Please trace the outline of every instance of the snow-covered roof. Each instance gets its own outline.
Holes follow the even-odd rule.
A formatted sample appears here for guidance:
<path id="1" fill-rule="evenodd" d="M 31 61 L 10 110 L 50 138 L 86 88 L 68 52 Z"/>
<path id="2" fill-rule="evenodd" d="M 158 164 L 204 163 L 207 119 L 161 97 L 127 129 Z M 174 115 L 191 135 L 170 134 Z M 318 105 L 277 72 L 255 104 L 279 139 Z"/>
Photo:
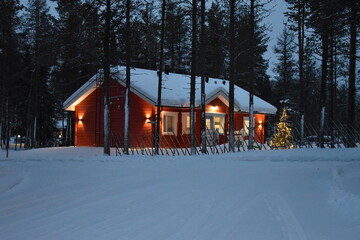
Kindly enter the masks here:
<path id="1" fill-rule="evenodd" d="M 181 74 L 170 73 L 168 75 L 163 73 L 162 96 L 162 106 L 177 107 L 190 107 L 190 76 Z M 131 90 L 135 93 L 154 106 L 157 104 L 158 78 L 157 71 L 137 68 L 131 68 Z M 205 83 L 206 95 L 206 102 L 209 103 L 218 96 L 224 103 L 228 105 L 228 97 L 229 81 L 221 79 L 209 78 L 209 81 Z M 103 76 L 100 74 L 96 74 L 64 102 L 64 109 L 68 111 L 74 111 L 77 104 L 78 104 L 96 89 L 96 79 Z M 235 110 L 237 111 L 248 112 L 249 93 L 243 89 L 235 85 L 234 94 Z M 261 113 L 274 114 L 277 110 L 274 106 L 258 97 L 254 96 L 254 111 Z M 125 87 L 125 67 L 121 66 L 112 69 L 112 78 L 116 79 L 121 84 Z M 200 85 L 200 77 L 196 77 L 196 83 L 195 106 L 199 107 L 201 102 Z"/>

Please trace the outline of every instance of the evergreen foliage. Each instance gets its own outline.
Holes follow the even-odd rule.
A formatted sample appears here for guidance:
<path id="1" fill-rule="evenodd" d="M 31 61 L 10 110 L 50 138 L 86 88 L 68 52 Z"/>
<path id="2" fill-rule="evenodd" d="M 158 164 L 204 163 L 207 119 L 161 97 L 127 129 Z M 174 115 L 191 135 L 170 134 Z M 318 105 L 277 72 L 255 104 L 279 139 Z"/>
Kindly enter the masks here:
<path id="1" fill-rule="evenodd" d="M 236 21 L 236 40 L 237 44 L 235 52 L 236 52 L 236 73 L 237 77 L 236 84 L 237 85 L 247 90 L 251 89 L 253 93 L 266 100 L 270 100 L 271 94 L 269 90 L 270 84 L 270 79 L 266 72 L 269 63 L 264 59 L 263 55 L 266 51 L 268 46 L 267 45 L 269 38 L 266 34 L 267 28 L 266 24 L 262 22 L 269 12 L 266 8 L 267 4 L 262 1 L 256 0 L 254 3 L 254 20 L 251 19 L 251 6 L 250 1 L 245 1 L 238 6 Z"/>
<path id="2" fill-rule="evenodd" d="M 268 61 L 263 56 L 268 47 L 269 39 L 267 25 L 264 20 L 271 12 L 265 1 L 255 0 L 254 19 L 253 23 L 250 14 L 251 0 L 235 1 L 234 29 L 235 33 L 234 62 L 234 80 L 235 84 L 248 90 L 252 89 L 253 93 L 279 107 L 282 101 L 294 117 L 304 114 L 306 120 L 319 124 L 320 118 L 320 108 L 326 108 L 325 119 L 330 123 L 334 121 L 346 122 L 350 125 L 356 123 L 359 98 L 357 94 L 356 81 L 358 77 L 358 58 L 359 2 L 354 0 L 318 0 L 287 0 L 287 26 L 278 38 L 278 42 L 274 49 L 277 56 L 277 64 L 269 67 L 276 73 L 271 80 L 267 73 Z M 21 5 L 19 0 L 1 0 L 0 6 L 0 140 L 3 145 L 6 131 L 28 137 L 28 146 L 48 146 L 54 143 L 59 130 L 58 120 L 63 118 L 62 104 L 72 93 L 82 85 L 104 65 L 105 8 L 102 0 L 91 1 L 85 0 L 51 0 L 57 4 L 56 16 L 50 15 L 46 0 L 28 0 L 26 6 Z M 132 0 L 131 17 L 131 25 L 130 58 L 131 66 L 155 70 L 159 68 L 160 55 L 161 3 L 155 0 Z M 197 69 L 204 65 L 206 77 L 229 78 L 229 21 L 229 1 L 217 0 L 206 3 L 205 20 L 205 33 L 206 45 L 203 50 L 197 49 Z M 168 0 L 166 9 L 164 43 L 164 65 L 169 65 L 172 72 L 190 74 L 191 70 L 191 23 L 191 3 L 183 0 Z M 126 48 L 125 1 L 111 1 L 112 9 L 109 43 L 110 56 L 108 60 L 110 65 L 126 65 Z M 201 26 L 198 19 L 195 26 Z M 199 37 L 195 43 L 199 46 Z"/>
<path id="3" fill-rule="evenodd" d="M 24 44 L 28 52 L 30 59 L 28 69 L 28 74 L 30 82 L 27 115 L 27 138 L 32 140 L 26 144 L 32 147 L 46 146 L 53 138 L 56 127 L 56 120 L 53 116 L 55 115 L 55 100 L 53 92 L 53 82 L 51 78 L 52 70 L 55 63 L 55 58 L 56 54 L 54 45 L 55 39 L 54 17 L 49 14 L 49 9 L 45 0 L 29 0 L 24 17 Z"/>
<path id="4" fill-rule="evenodd" d="M 181 3 L 181 0 L 172 0 L 167 2 L 166 26 L 165 29 L 165 46 L 166 51 L 164 56 L 167 61 L 167 63 L 172 71 L 180 73 L 186 73 L 189 69 L 187 65 L 189 63 L 189 59 L 187 55 L 189 52 L 190 41 L 187 40 L 192 36 L 189 35 L 190 29 L 190 24 L 186 24 L 188 20 L 186 14 L 185 10 Z"/>
<path id="5" fill-rule="evenodd" d="M 296 63 L 294 59 L 294 54 L 296 50 L 294 39 L 294 35 L 288 28 L 285 23 L 283 30 L 281 34 L 277 40 L 277 44 L 274 48 L 274 53 L 276 54 L 278 63 L 277 61 L 274 68 L 276 84 L 274 95 L 274 101 L 278 107 L 286 107 L 292 111 L 297 111 L 297 103 L 295 102 L 297 93 L 296 82 Z"/>
<path id="6" fill-rule="evenodd" d="M 28 88 L 28 81 L 23 76 L 24 72 L 25 58 L 21 51 L 21 40 L 19 32 L 21 24 L 21 19 L 19 16 L 19 12 L 23 7 L 18 0 L 16 1 L 0 1 L 0 10 L 1 14 L 0 19 L 0 146 L 4 145 L 6 136 L 7 126 L 11 126 L 14 132 L 21 134 L 25 132 L 26 126 L 26 116 Z"/>
<path id="7" fill-rule="evenodd" d="M 226 56 L 226 36 L 223 35 L 226 30 L 225 23 L 225 11 L 223 7 L 219 1 L 213 1 L 211 6 L 208 10 L 206 16 L 207 25 L 206 32 L 207 45 L 205 54 L 206 58 L 206 75 L 210 77 L 222 78 L 226 78 L 226 72 L 225 68 L 226 66 L 225 62 Z"/>

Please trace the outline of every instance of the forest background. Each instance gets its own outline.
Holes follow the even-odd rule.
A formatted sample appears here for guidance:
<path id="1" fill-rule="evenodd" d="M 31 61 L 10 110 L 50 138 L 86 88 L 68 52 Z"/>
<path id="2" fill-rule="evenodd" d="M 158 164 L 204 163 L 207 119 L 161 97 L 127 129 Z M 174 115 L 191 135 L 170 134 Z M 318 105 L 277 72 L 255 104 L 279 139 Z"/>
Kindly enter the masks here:
<path id="1" fill-rule="evenodd" d="M 357 102 L 360 100 L 357 94 L 359 77 L 357 63 L 359 16 L 359 2 L 354 0 L 290 0 L 273 2 L 261 0 L 235 1 L 234 27 L 234 74 L 235 84 L 247 90 L 251 88 L 253 93 L 279 108 L 286 107 L 289 111 L 292 121 L 298 121 L 301 116 L 305 116 L 305 120 L 317 127 L 322 117 L 327 123 L 338 122 L 350 125 L 356 123 L 360 116 Z M 63 102 L 102 67 L 105 60 L 104 47 L 107 0 L 56 0 L 52 1 L 38 0 L 21 1 L 17 0 L 2 0 L 0 4 L 0 93 L 0 136 L 3 141 L 9 128 L 12 135 L 31 136 L 39 146 L 47 146 L 58 136 L 59 124 L 63 118 L 71 118 L 62 109 Z M 130 60 L 131 67 L 159 70 L 161 18 L 161 1 L 151 0 L 131 1 L 130 28 L 129 40 L 131 52 Z M 190 74 L 192 65 L 192 2 L 183 0 L 168 0 L 166 7 L 164 41 L 164 65 L 168 65 L 171 72 Z M 206 2 L 205 21 L 205 51 L 197 51 L 198 59 L 204 54 L 205 76 L 229 79 L 229 27 L 230 19 L 228 0 L 216 0 Z M 110 62 L 111 66 L 126 65 L 126 1 L 111 0 L 110 5 L 111 19 L 109 32 Z M 255 14 L 253 20 L 251 14 L 251 5 Z M 200 15 L 197 20 L 200 27 Z"/>

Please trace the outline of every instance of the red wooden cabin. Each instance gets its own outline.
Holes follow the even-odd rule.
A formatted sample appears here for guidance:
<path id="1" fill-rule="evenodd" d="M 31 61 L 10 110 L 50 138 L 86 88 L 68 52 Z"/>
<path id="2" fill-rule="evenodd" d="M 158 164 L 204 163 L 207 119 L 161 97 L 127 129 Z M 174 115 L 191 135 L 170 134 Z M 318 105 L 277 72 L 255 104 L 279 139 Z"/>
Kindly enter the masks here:
<path id="1" fill-rule="evenodd" d="M 64 109 L 68 111 L 75 111 L 75 146 L 103 146 L 103 90 L 101 84 L 101 74 L 96 74 L 64 102 Z M 161 122 L 161 133 L 164 143 L 172 146 L 177 144 L 186 145 L 190 139 L 189 94 L 189 86 L 190 76 L 171 73 L 167 75 L 165 73 L 163 79 Z M 130 140 L 135 144 L 150 147 L 152 143 L 152 137 L 154 133 L 157 96 L 158 77 L 156 71 L 141 69 L 131 69 L 131 78 L 130 117 L 129 133 Z M 225 143 L 228 130 L 228 81 L 210 78 L 206 83 L 206 118 L 207 134 L 218 143 Z M 110 87 L 110 97 L 111 101 L 110 112 L 110 128 L 112 135 L 121 138 L 124 131 L 124 117 L 125 67 L 117 67 L 113 72 Z M 247 139 L 247 128 L 249 120 L 248 105 L 248 92 L 236 86 L 235 87 L 235 138 Z M 254 96 L 255 141 L 265 142 L 264 125 L 268 114 L 276 114 L 276 108 L 258 97 Z M 196 113 L 195 117 L 196 137 L 200 144 L 201 121 L 200 98 L 200 90 L 196 89 Z"/>

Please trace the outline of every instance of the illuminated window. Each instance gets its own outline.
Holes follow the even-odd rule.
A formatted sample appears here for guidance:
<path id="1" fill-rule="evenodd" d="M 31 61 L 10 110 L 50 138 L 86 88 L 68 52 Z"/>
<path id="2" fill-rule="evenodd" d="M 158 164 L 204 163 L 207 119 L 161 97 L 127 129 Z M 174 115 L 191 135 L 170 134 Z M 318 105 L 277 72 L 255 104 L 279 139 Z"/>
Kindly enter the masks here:
<path id="1" fill-rule="evenodd" d="M 222 116 L 215 116 L 214 119 L 214 126 L 217 131 L 221 134 L 225 133 L 224 132 L 224 117 Z"/>
<path id="2" fill-rule="evenodd" d="M 172 135 L 177 133 L 177 120 L 178 113 L 174 112 L 162 112 L 163 116 L 162 133 L 165 135 Z"/>
<path id="3" fill-rule="evenodd" d="M 244 117 L 243 119 L 243 123 L 244 125 L 243 127 L 245 134 L 246 137 L 249 133 L 249 129 L 250 125 L 249 127 L 250 124 L 249 117 Z M 254 119 L 253 122 L 254 125 L 255 123 L 255 117 L 252 119 Z"/>
<path id="4" fill-rule="evenodd" d="M 211 131 L 215 131 L 219 133 L 220 134 L 224 134 L 224 114 L 220 114 L 206 113 L 206 125 L 207 129 Z"/>
<path id="5" fill-rule="evenodd" d="M 188 112 L 184 112 L 186 113 L 182 113 L 182 133 L 189 134 L 190 134 L 190 129 L 191 125 L 190 120 L 190 113 Z M 195 117 L 195 121 L 196 123 L 196 119 Z"/>
<path id="6" fill-rule="evenodd" d="M 174 132 L 174 117 L 172 116 L 164 116 L 164 132 Z"/>

